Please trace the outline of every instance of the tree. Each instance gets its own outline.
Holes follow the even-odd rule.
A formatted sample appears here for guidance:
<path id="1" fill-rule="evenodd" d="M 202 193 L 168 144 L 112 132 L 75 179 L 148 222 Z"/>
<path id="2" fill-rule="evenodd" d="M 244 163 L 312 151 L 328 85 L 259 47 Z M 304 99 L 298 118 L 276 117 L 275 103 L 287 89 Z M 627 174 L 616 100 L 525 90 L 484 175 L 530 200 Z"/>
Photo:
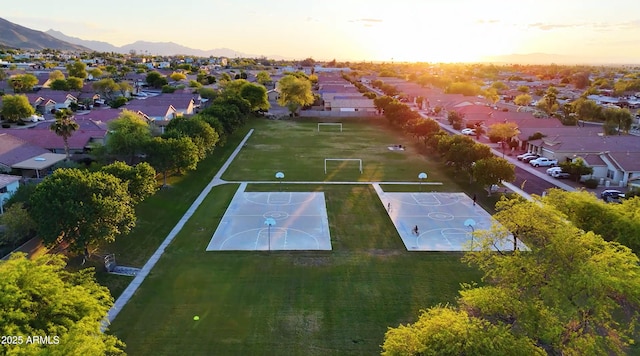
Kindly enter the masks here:
<path id="1" fill-rule="evenodd" d="M 59 70 L 55 70 L 49 73 L 49 80 L 52 82 L 58 80 L 65 80 L 65 75 Z"/>
<path id="2" fill-rule="evenodd" d="M 97 79 L 103 76 L 103 73 L 101 69 L 97 68 L 92 68 L 92 69 L 88 71 L 91 75 L 93 79 Z M 112 73 L 111 71 L 110 73 Z"/>
<path id="3" fill-rule="evenodd" d="M 2 98 L 2 106 L 0 109 L 0 114 L 9 122 L 17 122 L 24 118 L 29 117 L 35 113 L 35 109 L 30 105 L 28 98 L 24 95 L 4 95 Z"/>
<path id="4" fill-rule="evenodd" d="M 550 205 L 564 214 L 577 227 L 587 231 L 592 231 L 601 236 L 607 241 L 615 241 L 635 251 L 640 251 L 640 222 L 638 214 L 640 203 L 640 199 L 624 199 L 621 204 L 609 204 L 599 199 L 587 191 L 567 192 L 557 189 L 549 189 L 544 199 L 545 203 Z"/>
<path id="5" fill-rule="evenodd" d="M 18 202 L 6 208 L 4 214 L 0 215 L 0 223 L 6 226 L 3 234 L 0 234 L 0 242 L 1 242 L 15 248 L 16 243 L 24 238 L 32 236 L 35 229 L 35 223 L 24 206 L 24 202 Z"/>
<path id="6" fill-rule="evenodd" d="M 130 166 L 120 160 L 113 163 L 102 167 L 101 171 L 112 175 L 127 183 L 128 191 L 133 204 L 138 204 L 155 193 L 157 184 L 156 177 L 156 172 L 152 166 L 145 162 L 142 162 L 134 166 Z"/>
<path id="7" fill-rule="evenodd" d="M 553 113 L 558 110 L 558 104 L 557 99 L 558 91 L 554 86 L 550 86 L 546 91 L 542 99 L 538 102 L 537 106 L 542 110 L 549 115 Z"/>
<path id="8" fill-rule="evenodd" d="M 105 145 L 108 153 L 127 157 L 129 163 L 133 162 L 136 153 L 140 152 L 142 148 L 151 137 L 151 132 L 148 124 L 142 117 L 131 111 L 123 110 L 122 114 L 116 119 L 108 123 L 109 132 L 106 141 Z"/>
<path id="9" fill-rule="evenodd" d="M 79 61 L 75 61 L 75 62 L 67 64 L 66 66 L 68 73 L 70 77 L 74 77 L 82 79 L 84 79 L 87 77 L 86 64 L 83 62 Z"/>
<path id="10" fill-rule="evenodd" d="M 156 137 L 149 141 L 146 146 L 147 160 L 158 172 L 163 172 L 163 186 L 167 187 L 167 176 L 169 171 L 175 170 L 179 172 L 183 170 L 191 170 L 197 167 L 198 160 L 197 148 L 189 137 L 171 138 L 163 139 L 165 138 Z"/>
<path id="11" fill-rule="evenodd" d="M 587 121 L 593 121 L 600 122 L 604 120 L 602 113 L 602 108 L 598 105 L 594 101 L 582 98 L 580 98 L 571 104 L 573 109 L 576 115 L 578 120 Z"/>
<path id="12" fill-rule="evenodd" d="M 504 82 L 500 81 L 496 81 L 492 83 L 491 88 L 493 88 L 497 91 L 500 91 L 508 89 L 508 87 Z"/>
<path id="13" fill-rule="evenodd" d="M 70 91 L 71 90 L 81 90 L 84 84 L 83 80 L 80 78 L 74 77 L 71 77 L 67 78 L 67 85 Z"/>
<path id="14" fill-rule="evenodd" d="M 631 127 L 633 120 L 633 116 L 629 110 L 625 108 L 607 108 L 602 111 L 602 114 L 605 120 L 605 130 L 608 125 L 610 128 L 606 134 L 620 134 L 623 132 L 628 133 Z"/>
<path id="15" fill-rule="evenodd" d="M 186 75 L 184 73 L 178 72 L 173 72 L 169 77 L 175 82 L 177 82 L 186 79 Z"/>
<path id="16" fill-rule="evenodd" d="M 292 115 L 296 114 L 301 107 L 312 104 L 315 101 L 311 91 L 311 82 L 306 79 L 299 78 L 293 75 L 286 75 L 280 79 L 277 85 L 280 96 L 278 99 L 278 103 L 282 106 L 287 107 Z"/>
<path id="17" fill-rule="evenodd" d="M 454 110 L 448 112 L 447 119 L 449 123 L 454 129 L 458 129 L 462 128 L 462 123 L 464 118 L 464 114 L 460 114 L 460 113 Z"/>
<path id="18" fill-rule="evenodd" d="M 593 172 L 593 167 L 587 166 L 585 162 L 581 157 L 577 157 L 571 161 L 565 162 L 561 162 L 559 165 L 563 171 L 568 173 L 578 182 L 582 176 L 594 173 Z"/>
<path id="19" fill-rule="evenodd" d="M 531 339 L 513 334 L 507 324 L 493 324 L 486 320 L 475 317 L 471 313 L 448 306 L 438 306 L 422 311 L 417 321 L 413 324 L 401 325 L 396 328 L 389 328 L 385 335 L 385 339 L 382 348 L 382 355 L 386 356 L 403 355 L 540 355 L 545 355 L 544 351 L 535 345 Z"/>
<path id="20" fill-rule="evenodd" d="M 500 97 L 496 89 L 492 87 L 484 91 L 484 94 L 485 98 L 491 102 L 494 105 L 499 101 Z"/>
<path id="21" fill-rule="evenodd" d="M 515 166 L 504 159 L 499 157 L 493 156 L 481 159 L 475 162 L 473 166 L 473 175 L 476 181 L 487 189 L 489 197 L 492 194 L 491 187 L 492 186 L 503 181 L 511 182 L 515 180 Z"/>
<path id="22" fill-rule="evenodd" d="M 520 94 L 515 97 L 514 102 L 516 105 L 523 106 L 528 106 L 532 101 L 532 97 L 528 94 Z"/>
<path id="23" fill-rule="evenodd" d="M 94 270 L 84 269 L 77 272 L 71 272 L 65 269 L 66 261 L 62 254 L 46 254 L 35 259 L 29 259 L 22 253 L 14 253 L 7 261 L 0 261 L 0 290 L 6 291 L 0 299 L 0 332 L 4 335 L 11 335 L 22 338 L 23 344 L 4 349 L 10 354 L 31 355 L 121 355 L 125 345 L 114 336 L 101 331 L 102 323 L 113 303 L 113 299 L 108 289 L 95 281 Z M 42 336 L 51 336 L 52 345 L 33 343 L 27 345 L 26 339 L 35 335 Z"/>
<path id="24" fill-rule="evenodd" d="M 440 131 L 440 126 L 436 121 L 432 119 L 428 119 L 420 118 L 420 119 L 412 121 L 408 123 L 407 130 L 410 134 L 417 138 L 421 139 L 426 147 L 429 137 L 435 134 Z"/>
<path id="25" fill-rule="evenodd" d="M 264 71 L 261 71 L 256 74 L 256 81 L 260 84 L 264 86 L 270 83 L 272 83 L 273 80 L 272 79 L 268 72 Z"/>
<path id="26" fill-rule="evenodd" d="M 498 138 L 501 140 L 501 146 L 504 158 L 505 150 L 507 143 L 511 139 L 519 134 L 519 132 L 517 124 L 512 122 L 507 122 L 503 123 L 497 123 L 490 126 L 489 129 L 488 136 Z"/>
<path id="27" fill-rule="evenodd" d="M 551 355 L 570 354 L 625 354 L 626 348 L 637 337 L 638 327 L 636 323 L 640 309 L 640 267 L 637 257 L 629 249 L 614 242 L 607 242 L 592 232 L 573 226 L 564 215 L 543 200 L 531 201 L 514 199 L 498 201 L 495 217 L 503 227 L 494 226 L 490 231 L 476 233 L 478 242 L 476 251 L 466 254 L 464 260 L 480 268 L 488 285 L 479 287 L 467 286 L 461 293 L 459 307 L 475 316 L 496 324 L 507 324 L 513 334 L 527 337 Z M 528 252 L 496 253 L 492 248 L 502 241 L 523 240 L 528 248 Z"/>
<path id="28" fill-rule="evenodd" d="M 379 96 L 374 99 L 373 102 L 379 114 L 383 114 L 385 110 L 388 105 L 395 100 L 395 99 L 389 96 Z"/>
<path id="29" fill-rule="evenodd" d="M 67 243 L 74 252 L 86 251 L 89 245 L 101 242 L 113 242 L 117 236 L 128 234 L 135 225 L 135 216 L 131 199 L 127 187 L 127 183 L 112 175 L 102 172 L 89 172 L 76 169 L 61 168 L 54 171 L 52 175 L 46 177 L 36 188 L 31 198 L 31 215 L 36 222 L 38 234 L 47 246 L 53 246 L 60 243 Z"/>
<path id="30" fill-rule="evenodd" d="M 208 154 L 212 152 L 219 138 L 218 133 L 206 122 L 200 117 L 197 116 L 192 118 L 180 117 L 170 121 L 166 128 L 167 133 L 163 136 L 166 138 L 169 137 L 178 138 L 183 136 L 191 138 L 191 139 L 197 148 L 199 160 L 204 159 Z"/>
<path id="31" fill-rule="evenodd" d="M 55 116 L 55 121 L 50 126 L 50 130 L 54 132 L 63 139 L 65 150 L 66 160 L 69 160 L 69 145 L 68 140 L 79 127 L 77 123 L 73 118 L 73 113 L 67 108 L 56 111 Z"/>
<path id="32" fill-rule="evenodd" d="M 65 91 L 69 90 L 69 86 L 66 79 L 56 79 L 50 83 L 49 88 L 53 90 L 64 91 Z"/>
<path id="33" fill-rule="evenodd" d="M 9 87 L 16 93 L 24 93 L 32 91 L 34 87 L 39 83 L 37 77 L 31 74 L 20 74 L 12 76 L 9 80 Z"/>
<path id="34" fill-rule="evenodd" d="M 154 88 L 158 89 L 163 87 L 163 86 L 168 84 L 168 82 L 165 76 L 160 73 L 156 71 L 150 71 L 146 76 L 145 80 L 148 85 Z"/>
<path id="35" fill-rule="evenodd" d="M 109 78 L 105 78 L 95 82 L 92 84 L 92 88 L 102 97 L 103 97 L 108 101 L 112 101 L 114 98 L 114 94 L 119 91 L 120 87 L 113 79 Z"/>
<path id="36" fill-rule="evenodd" d="M 268 99 L 266 87 L 250 83 L 246 83 L 240 90 L 240 96 L 248 101 L 251 105 L 251 111 L 264 111 L 269 110 L 270 106 Z"/>

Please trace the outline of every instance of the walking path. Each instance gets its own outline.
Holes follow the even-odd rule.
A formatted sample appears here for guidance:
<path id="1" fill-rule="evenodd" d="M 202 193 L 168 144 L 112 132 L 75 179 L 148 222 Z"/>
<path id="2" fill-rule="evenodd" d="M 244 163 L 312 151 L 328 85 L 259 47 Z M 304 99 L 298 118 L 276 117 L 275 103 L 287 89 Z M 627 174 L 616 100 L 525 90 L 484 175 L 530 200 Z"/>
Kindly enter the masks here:
<path id="1" fill-rule="evenodd" d="M 183 216 L 138 273 L 122 294 L 121 294 L 107 314 L 107 319 L 101 328 L 105 330 L 135 293 L 146 277 L 172 241 L 209 193 L 214 186 L 227 183 L 220 178 L 225 171 L 240 151 L 253 132 L 255 130 L 251 129 L 218 172 L 209 183 L 202 191 Z"/>

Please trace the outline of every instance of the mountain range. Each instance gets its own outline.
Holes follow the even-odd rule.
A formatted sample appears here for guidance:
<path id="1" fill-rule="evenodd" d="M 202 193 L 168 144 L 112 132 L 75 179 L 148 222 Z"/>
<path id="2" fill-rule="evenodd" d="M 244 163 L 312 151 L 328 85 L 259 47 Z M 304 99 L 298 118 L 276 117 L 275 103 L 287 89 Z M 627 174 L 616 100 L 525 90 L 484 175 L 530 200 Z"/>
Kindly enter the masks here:
<path id="1" fill-rule="evenodd" d="M 41 31 L 33 30 L 8 21 L 4 19 L 0 18 L 0 47 L 19 49 L 26 49 L 41 50 L 47 48 L 68 51 L 88 51 L 89 48 L 79 45 L 67 42 L 51 36 Z"/>

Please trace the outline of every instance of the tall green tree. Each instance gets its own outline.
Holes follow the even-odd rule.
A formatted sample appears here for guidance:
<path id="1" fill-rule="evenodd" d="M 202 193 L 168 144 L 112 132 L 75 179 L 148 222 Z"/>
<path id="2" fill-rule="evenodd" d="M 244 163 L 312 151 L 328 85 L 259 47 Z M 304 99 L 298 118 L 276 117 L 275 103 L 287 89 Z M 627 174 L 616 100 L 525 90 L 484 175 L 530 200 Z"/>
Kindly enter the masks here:
<path id="1" fill-rule="evenodd" d="M 157 184 L 156 177 L 156 172 L 152 166 L 146 162 L 139 163 L 134 166 L 130 166 L 121 161 L 116 161 L 116 162 L 102 167 L 101 171 L 112 175 L 127 183 L 127 188 L 133 204 L 138 204 L 155 193 Z"/>
<path id="2" fill-rule="evenodd" d="M 558 110 L 558 104 L 557 99 L 558 91 L 555 87 L 551 86 L 546 90 L 542 99 L 538 101 L 538 108 L 544 111 L 547 115 L 551 115 L 553 113 Z"/>
<path id="3" fill-rule="evenodd" d="M 83 62 L 79 61 L 75 61 L 66 65 L 66 68 L 70 77 L 81 78 L 79 79 L 84 79 L 87 77 L 86 64 Z"/>
<path id="4" fill-rule="evenodd" d="M 3 234 L 0 234 L 0 245 L 5 244 L 15 248 L 17 242 L 33 235 L 33 231 L 35 231 L 35 223 L 25 207 L 23 202 L 18 202 L 7 207 L 2 215 L 0 215 L 0 224 L 5 225 L 5 230 Z"/>
<path id="5" fill-rule="evenodd" d="M 81 90 L 84 84 L 83 80 L 80 78 L 73 77 L 69 77 L 68 79 L 67 77 L 67 85 L 69 90 Z"/>
<path id="6" fill-rule="evenodd" d="M 633 120 L 633 116 L 629 110 L 625 108 L 605 108 L 602 113 L 605 121 L 605 127 L 611 127 L 606 134 L 613 134 L 628 133 L 631 127 Z"/>
<path id="7" fill-rule="evenodd" d="M 65 80 L 65 75 L 59 70 L 55 70 L 49 73 L 49 80 L 53 82 L 53 81 L 58 80 Z"/>
<path id="8" fill-rule="evenodd" d="M 190 138 L 197 147 L 199 160 L 203 159 L 212 152 L 219 139 L 218 133 L 205 121 L 200 116 L 190 118 L 182 117 L 171 120 L 166 128 L 166 134 L 162 136 L 166 138 L 171 137 L 176 138 L 185 136 Z"/>
<path id="9" fill-rule="evenodd" d="M 488 192 L 489 197 L 492 193 L 491 188 L 492 185 L 501 183 L 502 181 L 511 182 L 515 180 L 515 166 L 504 159 L 499 157 L 491 156 L 475 161 L 473 168 L 473 176 L 478 183 L 485 187 Z"/>
<path id="10" fill-rule="evenodd" d="M 127 183 L 112 175 L 102 172 L 89 172 L 76 169 L 67 169 L 63 168 L 55 170 L 53 174 L 45 178 L 36 188 L 30 200 L 31 212 L 33 218 L 36 222 L 38 234 L 47 246 L 53 246 L 59 243 L 67 243 L 72 250 L 79 252 L 84 251 L 91 245 L 100 242 L 113 242 L 118 236 L 128 234 L 135 224 L 135 217 L 132 201 L 127 188 Z"/>
<path id="11" fill-rule="evenodd" d="M 168 81 L 166 77 L 160 73 L 156 71 L 152 71 L 148 73 L 147 74 L 145 80 L 148 85 L 154 88 L 162 88 L 163 86 L 168 84 Z"/>
<path id="12" fill-rule="evenodd" d="M 4 95 L 2 98 L 2 106 L 0 109 L 0 114 L 9 122 L 17 122 L 24 118 L 29 117 L 35 113 L 35 109 L 30 105 L 28 98 L 24 95 Z"/>
<path id="13" fill-rule="evenodd" d="M 30 92 L 38 84 L 38 80 L 36 76 L 26 73 L 28 74 L 20 74 L 12 76 L 9 80 L 9 87 L 16 93 L 23 93 Z"/>
<path id="14" fill-rule="evenodd" d="M 184 170 L 192 170 L 196 168 L 199 160 L 197 148 L 193 142 L 189 137 L 169 138 L 164 138 L 156 137 L 149 141 L 146 146 L 147 160 L 158 172 L 163 172 L 163 186 L 167 187 L 167 177 L 170 171 L 175 171 L 180 172 Z"/>
<path id="15" fill-rule="evenodd" d="M 269 110 L 270 106 L 268 99 L 267 92 L 266 88 L 264 86 L 251 83 L 248 83 L 240 88 L 240 96 L 248 101 L 251 105 L 251 111 L 264 111 Z"/>
<path id="16" fill-rule="evenodd" d="M 78 123 L 74 120 L 72 111 L 67 108 L 56 111 L 55 116 L 55 120 L 50 126 L 50 130 L 54 132 L 63 139 L 66 157 L 66 160 L 69 160 L 69 145 L 68 140 L 79 127 Z"/>
<path id="17" fill-rule="evenodd" d="M 93 270 L 85 269 L 75 272 L 67 271 L 65 258 L 59 254 L 46 254 L 35 259 L 29 259 L 22 253 L 14 253 L 7 261 L 0 261 L 0 288 L 3 292 L 0 298 L 0 335 L 12 335 L 23 339 L 21 345 L 4 345 L 2 349 L 10 355 L 123 355 L 125 345 L 117 337 L 101 332 L 102 323 L 113 303 L 113 299 L 108 289 L 95 281 Z M 50 336 L 51 344 L 27 343 L 27 337 L 40 336 Z"/>
<path id="18" fill-rule="evenodd" d="M 151 133 L 148 122 L 132 111 L 123 110 L 122 114 L 116 119 L 108 123 L 109 132 L 106 141 L 105 146 L 108 153 L 118 156 L 126 157 L 128 163 L 132 163 L 136 153 L 139 153 L 151 137 Z"/>
<path id="19" fill-rule="evenodd" d="M 280 96 L 277 102 L 282 106 L 287 107 L 292 115 L 295 115 L 301 107 L 312 104 L 315 101 L 311 89 L 311 83 L 308 79 L 296 77 L 295 75 L 286 75 L 279 80 L 277 85 Z"/>
<path id="20" fill-rule="evenodd" d="M 270 75 L 267 71 L 261 71 L 256 74 L 256 81 L 260 84 L 264 86 L 272 82 L 273 81 Z"/>
<path id="21" fill-rule="evenodd" d="M 108 101 L 114 100 L 114 94 L 118 92 L 120 88 L 118 84 L 111 78 L 104 78 L 93 83 L 92 86 L 93 90 L 97 93 L 102 97 Z"/>
<path id="22" fill-rule="evenodd" d="M 418 355 L 431 355 L 435 356 L 444 355 L 545 355 L 544 350 L 536 346 L 532 340 L 512 333 L 507 325 L 501 324 L 493 324 L 464 311 L 447 306 L 437 306 L 422 311 L 417 321 L 411 324 L 401 325 L 396 328 L 391 328 L 386 332 L 381 354 L 385 356 Z"/>

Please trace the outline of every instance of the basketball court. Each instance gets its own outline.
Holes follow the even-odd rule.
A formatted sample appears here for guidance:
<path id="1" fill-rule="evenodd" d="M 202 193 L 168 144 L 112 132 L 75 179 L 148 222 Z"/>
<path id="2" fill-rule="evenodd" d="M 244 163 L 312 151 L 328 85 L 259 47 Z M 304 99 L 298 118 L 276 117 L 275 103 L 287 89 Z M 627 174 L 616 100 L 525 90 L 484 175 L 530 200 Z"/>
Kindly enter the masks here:
<path id="1" fill-rule="evenodd" d="M 488 230 L 495 221 L 490 214 L 478 205 L 473 205 L 473 200 L 463 193 L 386 193 L 376 184 L 376 190 L 408 251 L 469 251 L 471 243 L 472 231 L 483 230 Z M 496 246 L 502 251 L 513 250 L 512 242 Z M 522 250 L 527 248 L 519 242 Z M 419 231 L 414 230 L 417 225 Z"/>
<path id="2" fill-rule="evenodd" d="M 206 251 L 237 250 L 332 250 L 325 200 L 323 192 L 244 192 L 246 184 L 242 184 L 234 196 L 211 240 L 207 247 Z"/>

